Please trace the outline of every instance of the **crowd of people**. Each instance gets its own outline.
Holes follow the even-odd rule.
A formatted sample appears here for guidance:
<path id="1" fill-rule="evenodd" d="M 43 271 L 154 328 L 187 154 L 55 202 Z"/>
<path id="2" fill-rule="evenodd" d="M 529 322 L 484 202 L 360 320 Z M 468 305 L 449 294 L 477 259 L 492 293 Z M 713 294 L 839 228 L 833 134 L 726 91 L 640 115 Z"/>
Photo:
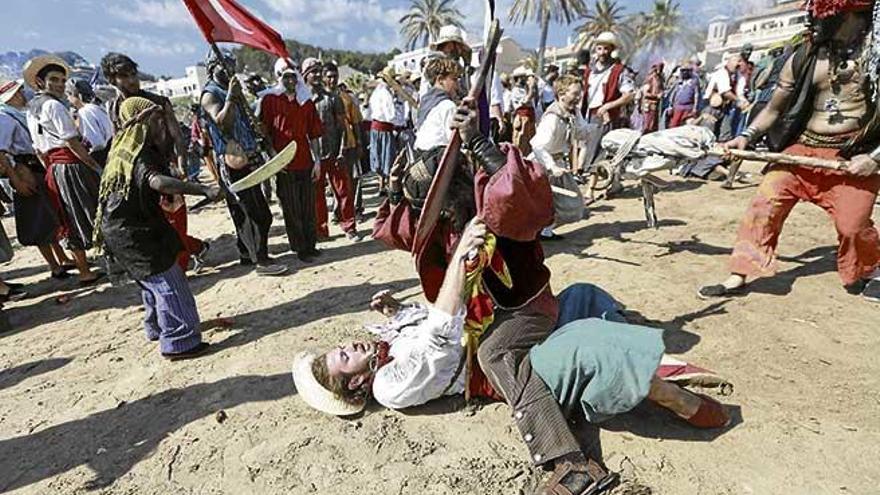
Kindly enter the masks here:
<path id="1" fill-rule="evenodd" d="M 798 201 L 814 202 L 831 213 L 839 235 L 838 272 L 848 293 L 879 297 L 880 240 L 870 218 L 879 188 L 880 112 L 875 111 L 878 54 L 872 35 L 872 1 L 812 2 L 813 33 L 801 44 L 775 47 L 757 61 L 750 46 L 728 55 L 715 71 L 706 73 L 697 58 L 681 62 L 653 61 L 642 75 L 623 62 L 617 37 L 609 32 L 596 36 L 571 67 L 546 66 L 540 77 L 524 66 L 483 81 L 476 75 L 492 54 L 473 52 L 460 28 L 444 26 L 417 73 L 381 72 L 358 93 L 339 81 L 339 67 L 331 61 L 277 59 L 272 86 L 259 76 L 239 77 L 232 53 L 214 49 L 205 62 L 209 81 L 182 126 L 169 99 L 141 89 L 138 64 L 125 54 L 109 53 L 101 60 L 101 73 L 114 91 L 103 102 L 88 80 L 74 78 L 64 60 L 52 55 L 35 57 L 24 66 L 23 80 L 0 83 L 0 172 L 10 183 L 18 244 L 38 247 L 52 278 L 63 279 L 75 268 L 82 287 L 103 283 L 107 270 L 96 269 L 86 253 L 96 247 L 109 266 L 121 268 L 142 289 L 145 334 L 168 360 L 191 359 L 211 350 L 201 337 L 199 312 L 185 273 L 203 266 L 211 244 L 188 234 L 186 194 L 225 203 L 236 235 L 239 262 L 261 276 L 283 276 L 291 269 L 268 255 L 273 192 L 281 211 L 290 251 L 307 264 L 322 255 L 317 245 L 328 238 L 331 218 L 351 242 L 361 242 L 365 178 L 376 175 L 381 203 L 371 234 L 377 241 L 412 253 L 427 304 L 402 304 L 385 291 L 374 296 L 371 306 L 391 319 L 370 329 L 378 338 L 296 358 L 293 375 L 301 397 L 311 406 L 336 416 L 360 413 L 368 397 L 397 410 L 458 393 L 507 402 L 533 462 L 553 469 L 545 493 L 583 493 L 609 486 L 615 477 L 581 450 L 568 421 L 579 411 L 593 423 L 629 410 L 647 398 L 698 428 L 723 428 L 731 420 L 721 403 L 672 384 L 661 373 L 664 348 L 660 331 L 627 323 L 617 301 L 594 285 L 578 284 L 554 296 L 541 242 L 560 239 L 554 227 L 581 219 L 592 201 L 603 135 L 626 127 L 648 134 L 687 125 L 704 126 L 728 149 L 765 147 L 795 155 L 844 160 L 841 171 L 771 165 L 744 219 L 732 254 L 730 279 L 699 289 L 700 297 L 724 297 L 742 289 L 750 278 L 773 274 L 776 244 L 787 214 Z M 682 169 L 682 173 L 736 180 L 738 162 L 729 155 Z M 0 303 L 27 297 L 27 287 L 0 281 Z M 4 233 L 0 249 L 7 262 L 13 251 Z M 451 184 L 445 194 L 429 195 L 443 181 Z"/>

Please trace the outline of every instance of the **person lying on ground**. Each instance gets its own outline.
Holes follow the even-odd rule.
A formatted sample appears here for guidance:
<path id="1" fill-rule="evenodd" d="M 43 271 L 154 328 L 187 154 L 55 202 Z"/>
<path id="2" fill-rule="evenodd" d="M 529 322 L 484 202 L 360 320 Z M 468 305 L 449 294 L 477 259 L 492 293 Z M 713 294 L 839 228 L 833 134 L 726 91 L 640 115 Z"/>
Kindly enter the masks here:
<path id="1" fill-rule="evenodd" d="M 343 416 L 360 413 L 369 397 L 392 410 L 420 405 L 443 396 L 462 393 L 466 386 L 461 343 L 465 316 L 463 291 L 466 273 L 465 262 L 471 252 L 484 244 L 487 232 L 481 220 L 475 220 L 465 229 L 434 305 L 402 305 L 386 292 L 375 295 L 370 306 L 391 318 L 390 323 L 372 329 L 381 338 L 372 342 L 351 342 L 319 355 L 303 353 L 294 362 L 293 375 L 298 394 L 312 407 L 326 413 Z M 546 384 L 569 417 L 579 405 L 588 421 L 599 422 L 628 411 L 646 399 L 668 409 L 693 426 L 701 428 L 720 428 L 729 424 L 730 418 L 720 403 L 703 395 L 695 394 L 656 376 L 664 351 L 661 330 L 623 323 L 614 308 L 603 318 L 578 318 L 557 329 L 547 340 L 531 349 L 529 356 L 532 368 Z M 502 399 L 485 381 L 475 391 L 479 396 Z M 559 298 L 587 308 L 593 306 L 564 293 Z M 573 313 L 564 307 L 560 312 L 566 321 Z M 587 310 L 597 317 L 603 313 Z"/>

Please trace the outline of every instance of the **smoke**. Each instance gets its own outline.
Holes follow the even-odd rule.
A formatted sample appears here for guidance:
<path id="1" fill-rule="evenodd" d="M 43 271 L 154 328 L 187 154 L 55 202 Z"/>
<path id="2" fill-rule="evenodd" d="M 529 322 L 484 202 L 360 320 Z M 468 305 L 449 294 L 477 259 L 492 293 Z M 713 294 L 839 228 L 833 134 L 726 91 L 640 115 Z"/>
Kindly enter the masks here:
<path id="1" fill-rule="evenodd" d="M 651 66 L 656 63 L 663 62 L 667 71 L 678 65 L 684 60 L 689 58 L 698 53 L 698 48 L 691 37 L 691 40 L 687 35 L 679 34 L 665 46 L 653 46 L 643 47 L 627 59 L 628 66 L 638 74 L 639 79 L 644 78 L 648 73 Z"/>
<path id="2" fill-rule="evenodd" d="M 775 0 L 738 0 L 734 2 L 706 2 L 698 9 L 682 16 L 681 27 L 675 37 L 663 46 L 642 46 L 631 56 L 627 60 L 629 66 L 638 73 L 640 79 L 646 76 L 651 65 L 658 62 L 663 62 L 667 72 L 671 71 L 674 67 L 702 51 L 709 23 L 714 17 L 725 16 L 733 20 L 740 17 L 761 12 L 773 7 L 779 2 Z"/>

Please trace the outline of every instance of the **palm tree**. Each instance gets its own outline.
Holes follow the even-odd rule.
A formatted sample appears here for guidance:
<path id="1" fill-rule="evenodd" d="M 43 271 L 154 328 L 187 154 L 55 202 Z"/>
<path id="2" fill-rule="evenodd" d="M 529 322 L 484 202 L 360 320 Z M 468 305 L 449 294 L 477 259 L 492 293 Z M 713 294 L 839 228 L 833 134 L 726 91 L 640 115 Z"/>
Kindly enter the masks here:
<path id="1" fill-rule="evenodd" d="M 524 23 L 530 20 L 538 22 L 541 27 L 541 33 L 537 56 L 537 74 L 540 78 L 543 72 L 544 58 L 550 21 L 569 24 L 576 18 L 586 15 L 587 8 L 583 0 L 515 0 L 509 11 L 509 20 L 515 23 Z"/>
<path id="2" fill-rule="evenodd" d="M 463 14 L 454 6 L 455 0 L 413 0 L 409 12 L 399 19 L 401 25 L 401 34 L 405 37 L 407 49 L 414 49 L 420 46 L 427 46 L 429 42 L 437 37 L 442 26 L 451 25 L 462 28 Z"/>
<path id="3" fill-rule="evenodd" d="M 688 29 L 682 25 L 682 16 L 679 4 L 673 0 L 655 0 L 652 11 L 640 15 L 636 23 L 636 33 L 639 44 L 651 49 L 665 49 L 670 47 L 675 39 L 681 37 L 686 37 Z"/>
<path id="4" fill-rule="evenodd" d="M 633 16 L 624 16 L 623 12 L 625 8 L 618 5 L 617 0 L 597 0 L 594 9 L 584 17 L 584 23 L 577 27 L 576 31 L 579 36 L 581 45 L 586 44 L 591 39 L 606 31 L 613 32 L 617 35 L 624 53 L 629 53 L 635 44 L 635 32 L 632 21 Z"/>

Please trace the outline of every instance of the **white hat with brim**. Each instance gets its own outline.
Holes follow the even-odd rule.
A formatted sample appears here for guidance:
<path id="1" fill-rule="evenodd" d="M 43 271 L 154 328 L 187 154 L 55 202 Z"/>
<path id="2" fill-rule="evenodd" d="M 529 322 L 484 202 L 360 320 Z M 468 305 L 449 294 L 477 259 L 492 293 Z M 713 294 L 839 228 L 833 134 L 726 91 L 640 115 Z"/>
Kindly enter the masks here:
<path id="1" fill-rule="evenodd" d="M 515 69 L 510 75 L 515 78 L 518 77 L 526 77 L 533 76 L 534 72 L 530 69 L 524 66 L 520 66 Z"/>
<path id="2" fill-rule="evenodd" d="M 65 75 L 69 74 L 70 70 L 66 62 L 56 55 L 41 55 L 27 61 L 23 69 L 23 79 L 31 88 L 38 89 L 37 80 L 37 75 L 46 67 L 50 65 L 59 65 L 64 71 Z"/>
<path id="3" fill-rule="evenodd" d="M 294 382 L 299 396 L 311 407 L 319 411 L 336 416 L 349 416 L 360 413 L 365 408 L 365 402 L 351 403 L 344 400 L 322 386 L 315 377 L 312 371 L 312 364 L 317 356 L 311 353 L 301 353 L 294 360 L 292 372 Z"/>
<path id="4" fill-rule="evenodd" d="M 593 42 L 593 46 L 600 45 L 608 45 L 612 46 L 616 48 L 619 47 L 619 42 L 616 35 L 614 33 L 605 31 L 601 33 L 595 38 Z"/>
<path id="5" fill-rule="evenodd" d="M 442 26 L 439 32 L 437 39 L 431 42 L 429 46 L 431 50 L 437 50 L 438 47 L 446 43 L 455 43 L 459 44 L 469 51 L 472 50 L 466 41 L 466 34 L 459 28 L 452 25 Z"/>
<path id="6" fill-rule="evenodd" d="M 9 81 L 0 83 L 0 104 L 4 104 L 8 103 L 11 98 L 23 87 L 23 82 L 19 80 L 13 80 Z"/>

